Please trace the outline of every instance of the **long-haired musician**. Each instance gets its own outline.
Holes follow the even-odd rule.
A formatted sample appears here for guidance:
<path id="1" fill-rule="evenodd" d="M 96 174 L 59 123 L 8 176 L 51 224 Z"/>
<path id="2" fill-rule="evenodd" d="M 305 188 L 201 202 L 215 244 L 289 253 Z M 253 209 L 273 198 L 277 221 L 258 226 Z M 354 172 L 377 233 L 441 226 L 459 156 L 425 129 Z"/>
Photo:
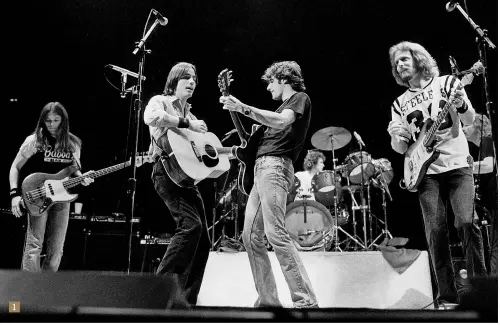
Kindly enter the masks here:
<path id="1" fill-rule="evenodd" d="M 42 109 L 34 132 L 25 139 L 11 166 L 9 175 L 12 212 L 17 217 L 21 217 L 25 208 L 20 185 L 25 178 L 34 173 L 41 173 L 54 174 L 69 166 L 80 166 L 81 140 L 70 132 L 68 113 L 62 104 L 58 102 L 49 102 Z M 26 271 L 37 272 L 41 270 L 57 271 L 63 254 L 63 250 L 69 219 L 70 202 L 61 202 L 53 205 L 39 216 L 34 216 L 28 213 L 28 220 L 22 263 L 22 269 Z M 45 239 L 46 241 L 46 255 L 41 266 L 40 257 Z M 93 178 L 85 177 L 81 184 L 86 186 L 93 182 Z M 81 170 L 77 170 L 72 176 L 82 176 Z"/>
<path id="2" fill-rule="evenodd" d="M 474 189 L 472 163 L 462 125 L 469 125 L 473 123 L 475 112 L 464 90 L 457 89 L 461 84 L 460 80 L 450 75 L 439 76 L 439 70 L 434 59 L 425 48 L 418 44 L 410 42 L 402 42 L 391 47 L 389 53 L 393 76 L 398 84 L 408 89 L 393 102 L 392 109 L 392 119 L 387 130 L 391 136 L 391 146 L 397 153 L 405 154 L 411 143 L 419 141 L 422 129 L 427 119 L 435 118 L 449 100 L 453 105 L 436 131 L 436 148 L 439 152 L 437 159 L 431 163 L 417 188 L 424 221 L 425 231 L 430 254 L 437 275 L 439 298 L 451 302 L 457 302 L 457 292 L 449 245 L 446 211 L 446 202 L 450 201 L 455 217 L 455 226 L 459 231 L 465 253 L 468 276 L 486 274 L 481 232 L 473 222 Z"/>

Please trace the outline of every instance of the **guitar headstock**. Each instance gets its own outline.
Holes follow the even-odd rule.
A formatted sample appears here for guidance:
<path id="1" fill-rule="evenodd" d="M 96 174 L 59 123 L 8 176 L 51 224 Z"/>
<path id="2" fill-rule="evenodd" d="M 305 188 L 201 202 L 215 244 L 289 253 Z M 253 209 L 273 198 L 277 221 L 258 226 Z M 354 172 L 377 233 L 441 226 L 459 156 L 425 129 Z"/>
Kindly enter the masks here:
<path id="1" fill-rule="evenodd" d="M 461 82 L 464 86 L 469 85 L 471 84 L 474 78 L 474 75 L 479 75 L 483 73 L 484 73 L 485 69 L 481 61 L 480 60 L 475 63 L 474 64 L 471 69 L 467 70 L 470 71 L 462 77 Z"/>
<path id="2" fill-rule="evenodd" d="M 232 81 L 233 81 L 232 76 L 232 71 L 227 69 L 224 69 L 219 73 L 218 78 L 218 85 L 221 92 L 223 96 L 229 96 L 229 87 Z"/>

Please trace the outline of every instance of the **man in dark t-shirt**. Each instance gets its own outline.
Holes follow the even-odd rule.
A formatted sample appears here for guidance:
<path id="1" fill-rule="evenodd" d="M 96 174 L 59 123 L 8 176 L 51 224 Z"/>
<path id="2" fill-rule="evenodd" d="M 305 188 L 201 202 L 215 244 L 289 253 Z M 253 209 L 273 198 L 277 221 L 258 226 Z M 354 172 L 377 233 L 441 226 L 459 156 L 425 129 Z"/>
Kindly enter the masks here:
<path id="1" fill-rule="evenodd" d="M 311 117 L 311 102 L 306 92 L 300 67 L 296 62 L 290 61 L 276 62 L 268 68 L 262 78 L 268 82 L 267 90 L 271 93 L 274 100 L 282 100 L 282 105 L 274 112 L 260 109 L 244 104 L 232 96 L 222 96 L 220 101 L 225 109 L 241 113 L 261 124 L 265 129 L 257 150 L 254 172 L 254 184 L 250 193 L 246 207 L 243 234 L 243 243 L 247 251 L 258 296 L 254 307 L 281 306 L 275 281 L 264 240 L 264 234 L 274 249 L 290 291 L 294 307 L 306 308 L 319 307 L 310 281 L 297 250 L 285 226 L 285 218 L 287 193 L 294 180 L 293 164 L 303 146 Z"/>

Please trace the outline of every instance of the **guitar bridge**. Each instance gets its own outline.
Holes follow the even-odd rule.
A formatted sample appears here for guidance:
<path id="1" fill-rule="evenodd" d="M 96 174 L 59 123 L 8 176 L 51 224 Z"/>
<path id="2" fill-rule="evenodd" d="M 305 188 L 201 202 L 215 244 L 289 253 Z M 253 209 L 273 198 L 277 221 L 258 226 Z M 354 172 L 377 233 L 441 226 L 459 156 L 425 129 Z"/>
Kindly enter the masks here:
<path id="1" fill-rule="evenodd" d="M 195 141 L 190 141 L 190 143 L 192 147 L 194 153 L 196 157 L 199 161 L 200 162 L 202 162 L 202 159 L 200 154 L 194 142 Z"/>

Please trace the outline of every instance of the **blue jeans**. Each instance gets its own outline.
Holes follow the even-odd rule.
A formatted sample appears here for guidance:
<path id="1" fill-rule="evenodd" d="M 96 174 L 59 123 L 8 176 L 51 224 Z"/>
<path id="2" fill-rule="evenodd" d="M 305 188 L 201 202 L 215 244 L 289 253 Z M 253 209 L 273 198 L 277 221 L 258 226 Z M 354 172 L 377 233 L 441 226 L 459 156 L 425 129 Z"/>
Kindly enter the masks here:
<path id="1" fill-rule="evenodd" d="M 165 203 L 175 221 L 177 226 L 157 271 L 157 275 L 169 275 L 178 281 L 179 288 L 191 305 L 196 304 L 211 246 L 203 201 L 197 187 L 184 188 L 177 185 L 169 178 L 160 160 L 158 160 L 153 167 L 152 179 L 156 190 Z"/>
<path id="2" fill-rule="evenodd" d="M 444 173 L 432 175 L 425 175 L 419 187 L 419 198 L 423 215 L 426 237 L 432 262 L 437 276 L 438 288 L 441 297 L 451 301 L 456 300 L 456 288 L 454 274 L 452 265 L 447 224 L 446 203 L 448 199 L 455 216 L 454 226 L 457 228 L 465 255 L 468 278 L 486 274 L 482 236 L 479 228 L 473 221 L 474 197 L 474 185 L 472 168 L 467 167 L 451 170 Z"/>
<path id="3" fill-rule="evenodd" d="M 289 288 L 294 307 L 317 307 L 317 301 L 312 286 L 297 249 L 285 227 L 285 220 L 286 204 L 288 189 L 292 186 L 294 172 L 291 159 L 282 157 L 263 156 L 256 160 L 254 172 L 254 184 L 249 197 L 246 208 L 243 235 L 243 240 L 249 259 L 256 289 L 258 294 L 258 299 L 255 304 L 256 307 L 269 306 L 281 306 L 271 265 L 264 239 L 264 234 L 274 250 Z"/>
<path id="4" fill-rule="evenodd" d="M 57 203 L 52 206 L 39 217 L 28 215 L 28 221 L 22 263 L 22 271 L 38 272 L 42 270 L 57 271 L 59 267 L 63 253 L 63 248 L 69 220 L 70 203 Z M 40 268 L 40 255 L 42 251 L 45 236 L 47 236 L 46 243 L 46 255 Z"/>

